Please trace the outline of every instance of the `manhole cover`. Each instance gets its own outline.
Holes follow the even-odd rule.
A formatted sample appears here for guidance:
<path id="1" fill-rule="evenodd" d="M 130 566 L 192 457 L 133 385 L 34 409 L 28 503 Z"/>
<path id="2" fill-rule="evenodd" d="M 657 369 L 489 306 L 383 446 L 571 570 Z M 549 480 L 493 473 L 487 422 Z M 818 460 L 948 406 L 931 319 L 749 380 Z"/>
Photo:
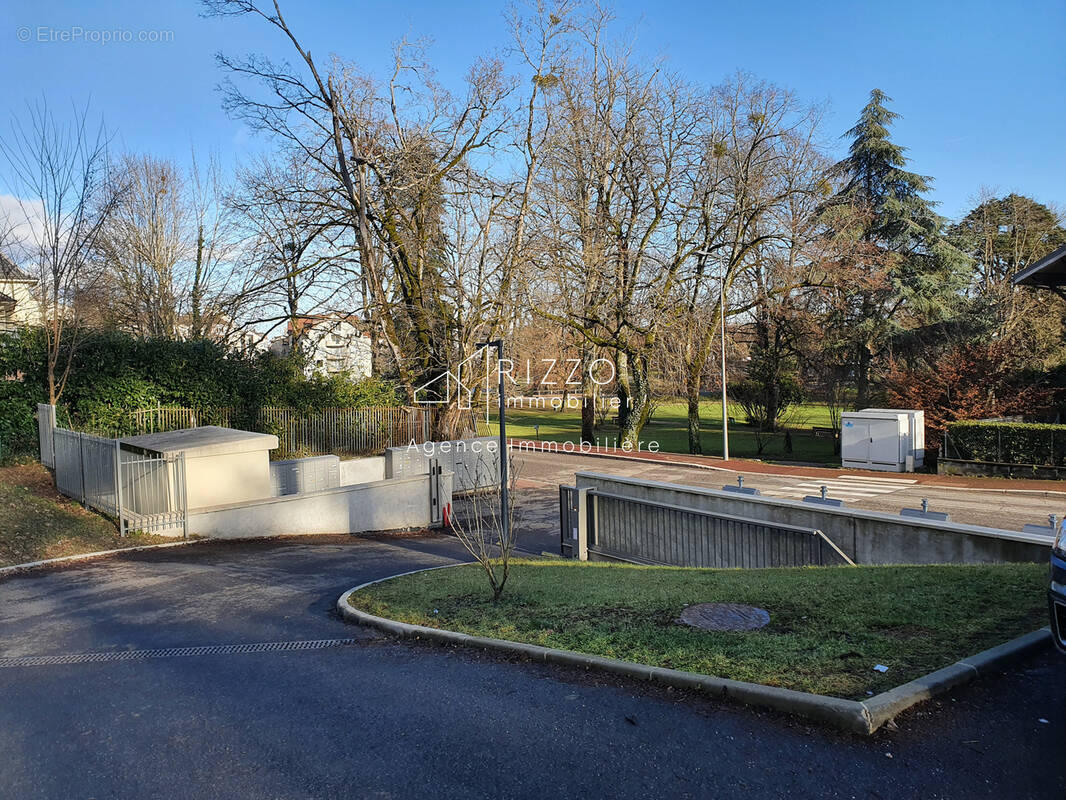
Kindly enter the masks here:
<path id="1" fill-rule="evenodd" d="M 712 631 L 747 631 L 762 628 L 770 622 L 770 615 L 766 610 L 750 605 L 731 603 L 703 603 L 686 607 L 680 617 L 680 622 L 700 629 Z"/>

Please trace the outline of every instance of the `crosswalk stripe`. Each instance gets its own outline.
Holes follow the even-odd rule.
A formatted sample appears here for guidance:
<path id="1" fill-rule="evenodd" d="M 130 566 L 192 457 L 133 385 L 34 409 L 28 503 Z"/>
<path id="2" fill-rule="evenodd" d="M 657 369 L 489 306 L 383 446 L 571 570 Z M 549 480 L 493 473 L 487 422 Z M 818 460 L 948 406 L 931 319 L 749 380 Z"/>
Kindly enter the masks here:
<path id="1" fill-rule="evenodd" d="M 863 476 L 841 475 L 836 478 L 841 480 L 884 483 L 889 484 L 895 484 L 908 485 L 917 483 L 917 479 L 887 478 L 879 478 Z"/>
<path id="2" fill-rule="evenodd" d="M 805 488 L 818 488 L 823 485 L 827 486 L 830 490 L 836 488 L 845 490 L 856 489 L 878 493 L 889 493 L 901 490 L 903 487 L 885 487 L 880 485 L 868 484 L 831 482 L 805 483 L 795 484 L 796 487 Z"/>
<path id="3" fill-rule="evenodd" d="M 773 496 L 789 497 L 818 496 L 817 490 L 798 488 L 787 489 L 778 490 L 760 490 L 761 494 Z M 877 493 L 867 492 L 860 490 L 832 490 L 827 493 L 830 498 L 846 499 L 853 498 L 870 498 L 879 496 Z"/>

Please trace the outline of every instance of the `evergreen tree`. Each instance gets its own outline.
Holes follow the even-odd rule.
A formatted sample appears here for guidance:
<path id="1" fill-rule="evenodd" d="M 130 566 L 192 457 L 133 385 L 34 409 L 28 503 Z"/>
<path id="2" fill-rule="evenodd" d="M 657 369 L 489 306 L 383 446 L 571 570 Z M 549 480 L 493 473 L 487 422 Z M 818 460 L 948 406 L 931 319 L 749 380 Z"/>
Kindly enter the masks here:
<path id="1" fill-rule="evenodd" d="M 855 126 L 844 134 L 852 139 L 848 157 L 834 166 L 836 175 L 843 185 L 826 215 L 829 222 L 848 229 L 855 242 L 843 271 L 837 315 L 848 350 L 852 353 L 857 408 L 869 403 L 872 365 L 887 352 L 892 335 L 902 329 L 917 328 L 949 317 L 964 285 L 964 257 L 942 237 L 943 221 L 924 194 L 929 191 L 931 178 L 907 170 L 906 149 L 891 140 L 889 129 L 899 115 L 885 107 L 890 100 L 880 89 L 874 89 Z"/>
<path id="2" fill-rule="evenodd" d="M 1032 368 L 1040 370 L 1056 366 L 1066 357 L 1066 347 L 1063 340 L 1066 299 L 1051 293 L 1038 293 L 1013 285 L 1012 278 L 1020 271 L 1066 244 L 1066 231 L 1057 212 L 1028 197 L 1012 193 L 1000 199 L 986 194 L 978 205 L 948 231 L 952 243 L 972 259 L 972 270 L 969 277 L 969 315 L 981 321 L 985 337 L 1006 343 L 1014 367 L 1018 369 Z"/>

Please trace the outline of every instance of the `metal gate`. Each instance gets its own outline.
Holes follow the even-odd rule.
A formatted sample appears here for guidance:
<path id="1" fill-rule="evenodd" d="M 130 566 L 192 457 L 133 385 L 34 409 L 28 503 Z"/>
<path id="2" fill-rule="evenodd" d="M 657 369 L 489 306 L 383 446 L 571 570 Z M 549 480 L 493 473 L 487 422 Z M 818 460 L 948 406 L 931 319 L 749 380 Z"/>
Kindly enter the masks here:
<path id="1" fill-rule="evenodd" d="M 577 558 L 578 532 L 578 517 L 577 490 L 575 486 L 559 485 L 560 495 L 559 499 L 560 521 L 560 552 L 562 556 L 570 558 Z"/>
<path id="2" fill-rule="evenodd" d="M 440 485 L 442 470 L 439 460 L 435 458 L 430 458 L 428 471 L 429 477 L 430 509 L 430 520 L 431 524 L 440 524 L 443 520 L 443 510 L 441 500 L 441 489 Z"/>

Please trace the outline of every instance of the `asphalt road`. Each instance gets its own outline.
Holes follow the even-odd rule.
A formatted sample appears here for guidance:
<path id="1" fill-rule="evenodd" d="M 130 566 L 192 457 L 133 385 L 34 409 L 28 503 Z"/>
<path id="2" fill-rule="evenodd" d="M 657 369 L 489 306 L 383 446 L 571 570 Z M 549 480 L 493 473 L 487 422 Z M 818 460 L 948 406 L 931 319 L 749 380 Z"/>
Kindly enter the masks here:
<path id="1" fill-rule="evenodd" d="M 124 556 L 71 568 L 11 577 L 0 581 L 0 798 L 51 798 L 614 797 L 1060 798 L 1066 794 L 1066 661 L 1048 652 L 999 677 L 982 680 L 899 718 L 899 729 L 860 739 L 779 716 L 583 672 L 426 644 L 403 643 L 339 621 L 332 608 L 341 591 L 365 580 L 463 558 L 455 540 L 443 538 L 341 539 L 200 545 Z M 249 651 L 248 647 L 183 652 L 164 649 L 324 640 L 322 649 Z M 64 657 L 89 652 L 106 654 L 94 660 Z"/>

